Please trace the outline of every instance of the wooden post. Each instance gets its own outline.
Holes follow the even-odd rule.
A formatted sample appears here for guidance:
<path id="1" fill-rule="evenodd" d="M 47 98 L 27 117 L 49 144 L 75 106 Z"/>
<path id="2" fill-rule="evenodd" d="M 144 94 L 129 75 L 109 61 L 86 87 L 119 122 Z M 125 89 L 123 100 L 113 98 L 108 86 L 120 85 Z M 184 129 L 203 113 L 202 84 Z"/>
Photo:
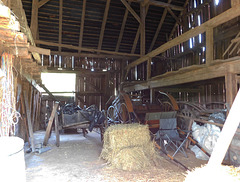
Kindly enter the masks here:
<path id="1" fill-rule="evenodd" d="M 233 73 L 228 72 L 225 76 L 225 80 L 226 94 L 226 103 L 230 104 L 229 105 L 229 107 L 231 107 L 235 97 L 237 93 L 237 75 Z"/>
<path id="2" fill-rule="evenodd" d="M 32 3 L 32 8 L 31 19 L 31 23 L 30 27 L 32 35 L 34 40 L 36 40 L 37 36 L 38 26 L 38 0 L 33 0 Z"/>
<path id="3" fill-rule="evenodd" d="M 55 112 L 55 128 L 56 142 L 56 146 L 59 147 L 60 143 L 59 129 L 59 125 L 58 116 L 57 112 Z"/>
<path id="4" fill-rule="evenodd" d="M 31 118 L 31 114 L 29 106 L 28 98 L 28 94 L 26 90 L 23 91 L 24 95 L 24 98 L 26 110 L 27 119 L 28 123 L 28 127 L 31 141 L 31 144 L 32 152 L 35 152 L 35 149 L 34 138 L 32 125 Z"/>
<path id="5" fill-rule="evenodd" d="M 59 32 L 58 43 L 61 44 L 62 42 L 62 25 L 63 11 L 63 0 L 59 0 Z M 58 51 L 61 52 L 61 46 L 59 46 Z"/>
<path id="6" fill-rule="evenodd" d="M 147 79 L 148 81 L 151 77 L 151 64 L 152 58 L 149 58 L 147 64 Z"/>
<path id="7" fill-rule="evenodd" d="M 48 142 L 49 137 L 50 135 L 53 122 L 55 115 L 56 112 L 59 104 L 59 102 L 55 102 L 55 104 L 52 111 L 48 124 L 45 135 L 43 145 L 45 145 L 46 146 Z"/>
<path id="8" fill-rule="evenodd" d="M 240 108 L 240 92 L 238 91 L 237 95 L 230 110 L 229 114 L 226 120 L 220 135 L 214 148 L 211 156 L 209 160 L 208 165 L 215 166 L 220 166 L 224 158 L 228 148 L 237 129 L 239 125 L 240 121 L 239 106 Z"/>
<path id="9" fill-rule="evenodd" d="M 151 88 L 150 89 L 150 103 L 152 104 L 155 100 L 155 89 Z"/>
<path id="10" fill-rule="evenodd" d="M 141 25 L 141 29 L 140 34 L 141 32 L 140 36 L 141 34 L 140 45 L 140 53 L 141 57 L 143 55 L 145 55 L 145 26 L 146 10 L 146 6 L 144 6 L 144 2 L 143 2 L 141 3 L 140 4 L 140 11 L 141 23 L 140 27 Z"/>
<path id="11" fill-rule="evenodd" d="M 213 29 L 212 27 L 208 27 L 206 31 L 206 64 L 209 65 L 211 64 L 214 58 L 213 53 Z"/>

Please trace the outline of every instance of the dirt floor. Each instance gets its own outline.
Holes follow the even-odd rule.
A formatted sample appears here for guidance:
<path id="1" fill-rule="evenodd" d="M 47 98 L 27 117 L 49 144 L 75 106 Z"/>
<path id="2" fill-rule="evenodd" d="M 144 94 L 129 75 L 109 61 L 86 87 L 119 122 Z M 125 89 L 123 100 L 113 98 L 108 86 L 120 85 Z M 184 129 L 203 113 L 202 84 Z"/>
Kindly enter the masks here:
<path id="1" fill-rule="evenodd" d="M 159 156 L 163 156 L 159 160 L 160 165 L 138 171 L 131 172 L 113 169 L 107 165 L 105 161 L 99 158 L 100 152 L 101 154 L 102 145 L 99 134 L 93 131 L 85 137 L 81 134 L 60 134 L 60 147 L 56 147 L 55 142 L 55 137 L 54 133 L 51 135 L 48 146 L 52 149 L 40 154 L 36 153 L 25 153 L 26 169 L 27 182 L 46 182 L 50 181 L 67 182 L 76 182 L 109 181 L 134 181 L 148 182 L 163 181 L 165 182 L 184 181 L 186 172 L 182 167 L 178 166 L 173 162 L 165 158 L 164 154 L 159 152 Z M 180 152 L 176 156 L 177 159 L 190 169 L 192 169 L 206 163 L 206 161 L 198 160 L 191 151 L 187 151 L 188 158 L 185 158 Z M 45 131 L 39 131 L 34 133 L 35 139 L 35 144 L 39 144 L 43 142 Z"/>

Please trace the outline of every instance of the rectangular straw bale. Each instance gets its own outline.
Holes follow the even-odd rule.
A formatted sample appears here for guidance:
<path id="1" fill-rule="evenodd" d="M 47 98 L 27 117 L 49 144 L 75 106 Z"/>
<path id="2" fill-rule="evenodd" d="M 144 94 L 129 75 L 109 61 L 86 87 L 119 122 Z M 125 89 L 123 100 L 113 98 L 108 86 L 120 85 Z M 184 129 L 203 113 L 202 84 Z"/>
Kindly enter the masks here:
<path id="1" fill-rule="evenodd" d="M 115 149 L 115 150 L 119 148 L 120 149 L 128 147 L 139 146 L 143 146 L 149 143 L 150 141 L 150 137 L 149 130 L 147 125 L 133 124 L 122 124 L 120 125 L 114 125 L 109 127 L 106 131 L 106 139 L 110 148 Z"/>

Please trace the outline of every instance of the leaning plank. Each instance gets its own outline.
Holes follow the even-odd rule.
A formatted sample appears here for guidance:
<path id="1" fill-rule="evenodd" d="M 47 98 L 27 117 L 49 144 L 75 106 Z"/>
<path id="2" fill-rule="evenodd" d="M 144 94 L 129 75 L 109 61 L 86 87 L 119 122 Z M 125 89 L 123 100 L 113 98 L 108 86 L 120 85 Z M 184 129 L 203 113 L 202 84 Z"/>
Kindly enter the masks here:
<path id="1" fill-rule="evenodd" d="M 28 123 L 28 127 L 31 141 L 31 144 L 32 152 L 35 152 L 35 147 L 34 140 L 33 131 L 31 119 L 31 115 L 29 105 L 28 98 L 28 94 L 26 90 L 22 93 L 24 93 L 24 98 L 26 110 L 27 119 Z"/>
<path id="2" fill-rule="evenodd" d="M 238 90 L 238 93 L 229 112 L 229 114 L 226 120 L 221 133 L 216 144 L 214 148 L 211 156 L 209 160 L 208 165 L 215 166 L 220 166 L 224 158 L 229 146 L 236 131 L 239 125 L 240 121 L 239 111 L 240 103 L 240 93 Z"/>
<path id="3" fill-rule="evenodd" d="M 47 49 L 34 46 L 30 45 L 28 50 L 30 51 L 28 52 L 33 52 L 45 55 L 50 55 L 50 49 Z"/>
<path id="4" fill-rule="evenodd" d="M 47 146 L 45 145 L 47 145 L 51 130 L 53 122 L 55 115 L 56 112 L 59 104 L 59 102 L 55 102 L 55 104 L 52 111 L 48 124 L 45 135 L 43 145 Z"/>
<path id="5" fill-rule="evenodd" d="M 59 125 L 58 116 L 57 112 L 55 112 L 55 128 L 56 142 L 56 146 L 59 147 L 60 143 L 59 129 Z"/>

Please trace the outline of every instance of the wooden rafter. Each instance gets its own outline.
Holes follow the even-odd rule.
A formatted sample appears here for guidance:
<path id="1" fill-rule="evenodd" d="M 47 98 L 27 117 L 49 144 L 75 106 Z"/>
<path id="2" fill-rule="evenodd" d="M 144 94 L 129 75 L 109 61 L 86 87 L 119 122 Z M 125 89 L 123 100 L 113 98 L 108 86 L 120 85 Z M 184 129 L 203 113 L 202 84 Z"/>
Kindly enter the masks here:
<path id="1" fill-rule="evenodd" d="M 67 49 L 80 50 L 90 52 L 101 52 L 107 54 L 116 55 L 127 56 L 131 56 L 138 57 L 141 55 L 137 54 L 125 53 L 110 51 L 96 49 L 86 48 L 70 45 L 66 44 L 62 44 L 50 42 L 38 40 L 36 40 L 36 43 L 39 44 L 47 45 L 51 46 L 62 47 L 69 48 Z"/>
<path id="2" fill-rule="evenodd" d="M 85 53 L 81 53 L 83 52 L 79 53 L 67 52 L 51 51 L 51 54 L 54 55 L 69 56 L 84 57 L 99 58 L 109 58 L 120 59 L 124 59 L 122 58 L 130 60 L 135 59 L 141 55 L 135 56 L 137 57 L 131 56 L 116 55 L 114 54 L 99 54 Z"/>
<path id="3" fill-rule="evenodd" d="M 129 12 L 127 8 L 126 8 L 124 16 L 122 23 L 122 24 L 120 32 L 118 39 L 118 40 L 115 51 L 117 52 L 119 50 L 120 44 L 122 40 L 123 35 L 126 23 L 128 15 Z M 129 1 L 129 6 L 131 4 Z"/>
<path id="4" fill-rule="evenodd" d="M 161 19 L 159 23 L 156 31 L 150 46 L 148 52 L 151 52 L 153 48 L 158 36 L 161 29 L 164 21 L 167 14 L 167 8 L 165 8 L 162 15 Z M 170 4 L 172 0 L 168 0 L 169 5 Z"/>
<path id="5" fill-rule="evenodd" d="M 110 1 L 112 0 L 107 0 L 105 10 L 103 19 L 101 29 L 99 40 L 98 47 L 98 49 L 101 49 L 103 40 L 104 33 L 107 20 L 109 8 L 110 6 Z"/>
<path id="6" fill-rule="evenodd" d="M 184 8 L 180 13 L 178 17 L 180 19 L 184 12 L 184 10 L 187 6 L 189 2 L 189 0 L 186 0 L 184 5 L 183 8 Z M 178 24 L 177 22 L 176 22 L 169 36 L 169 41 L 171 39 L 175 31 Z"/>
<path id="7" fill-rule="evenodd" d="M 31 21 L 30 30 L 31 30 L 34 41 L 37 37 L 38 25 L 38 0 L 33 0 L 32 2 L 32 6 Z"/>
<path id="8" fill-rule="evenodd" d="M 173 5 L 169 3 L 166 3 L 158 1 L 153 0 L 149 0 L 149 4 L 152 5 L 166 8 L 170 8 L 174 10 L 180 11 L 184 10 L 184 8 L 180 6 Z"/>
<path id="9" fill-rule="evenodd" d="M 137 43 L 139 39 L 141 25 L 139 25 L 138 30 L 137 30 L 135 38 L 133 44 L 131 51 L 131 52 L 133 55 L 136 49 Z M 149 7 L 149 4 L 147 4 L 146 9 L 146 15 L 147 15 Z"/>
<path id="10" fill-rule="evenodd" d="M 141 20 L 139 16 L 137 14 L 126 1 L 127 0 L 121 0 L 121 1 L 132 15 L 134 16 L 137 21 L 141 24 Z"/>
<path id="11" fill-rule="evenodd" d="M 46 3 L 50 1 L 51 0 L 42 0 L 38 2 L 38 8 L 39 8 L 46 4 Z"/>
<path id="12" fill-rule="evenodd" d="M 140 6 L 140 11 L 141 23 L 140 25 L 141 29 L 140 33 L 141 37 L 140 42 L 140 53 L 141 57 L 143 55 L 145 55 L 145 40 L 146 42 L 145 37 L 146 39 L 145 34 L 145 26 L 146 10 L 146 5 L 145 7 L 143 3 L 141 3 Z"/>
<path id="13" fill-rule="evenodd" d="M 83 34 L 84 26 L 85 18 L 86 4 L 86 0 L 83 0 L 82 10 L 81 23 L 80 31 L 79 42 L 79 47 L 82 47 Z M 77 51 L 80 53 L 81 51 L 82 50 Z"/>
<path id="14" fill-rule="evenodd" d="M 63 10 L 63 0 L 59 0 L 59 32 L 58 43 L 61 44 L 62 42 L 62 24 Z M 58 51 L 61 51 L 61 47 L 59 45 Z"/>
<path id="15" fill-rule="evenodd" d="M 209 28 L 213 28 L 226 22 L 229 21 L 234 18 L 240 16 L 240 5 L 238 5 L 234 7 L 229 9 L 223 13 L 207 21 L 199 26 L 195 27 L 194 29 L 190 29 L 190 30 L 175 38 L 162 45 L 156 49 L 146 55 L 131 63 L 127 66 L 127 70 L 130 70 L 130 68 L 134 67 L 139 64 L 144 62 L 149 59 L 148 58 L 156 56 L 170 48 L 188 40 L 192 37 L 196 36 L 205 32 Z"/>
<path id="16" fill-rule="evenodd" d="M 180 22 L 180 18 L 177 17 L 172 10 L 168 7 L 167 8 L 168 11 L 180 26 L 182 23 Z"/>

